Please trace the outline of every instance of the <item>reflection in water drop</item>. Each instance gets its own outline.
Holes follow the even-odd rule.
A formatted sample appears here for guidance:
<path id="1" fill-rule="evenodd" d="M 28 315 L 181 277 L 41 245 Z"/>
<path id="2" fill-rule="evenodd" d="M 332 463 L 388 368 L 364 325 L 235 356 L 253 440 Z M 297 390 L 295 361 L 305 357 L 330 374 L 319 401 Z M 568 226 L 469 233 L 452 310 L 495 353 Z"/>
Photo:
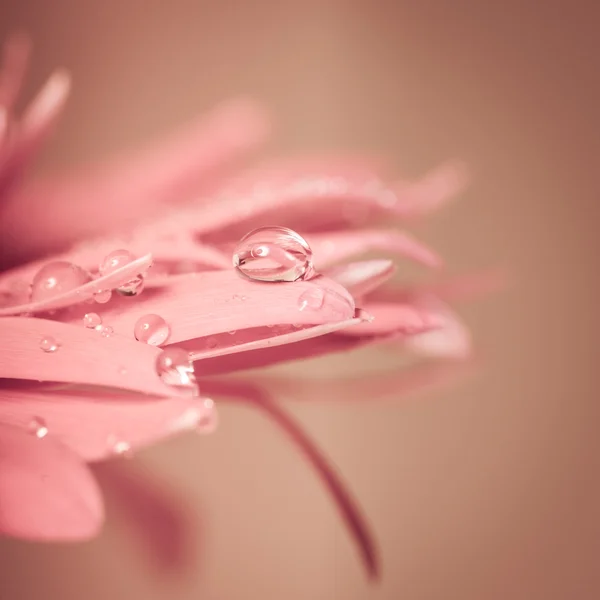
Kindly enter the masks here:
<path id="1" fill-rule="evenodd" d="M 103 260 L 99 267 L 99 271 L 102 276 L 107 275 L 130 263 L 134 260 L 134 256 L 129 251 L 122 249 L 118 249 L 108 254 Z"/>
<path id="2" fill-rule="evenodd" d="M 316 287 L 305 291 L 298 297 L 298 306 L 300 311 L 304 311 L 305 309 L 314 310 L 318 310 L 323 306 L 325 295 L 324 291 L 320 288 Z"/>
<path id="3" fill-rule="evenodd" d="M 137 340 L 152 345 L 158 346 L 164 343 L 168 338 L 170 334 L 170 328 L 165 319 L 155 314 L 148 314 L 139 318 L 134 327 L 134 335 Z"/>
<path id="4" fill-rule="evenodd" d="M 100 316 L 96 313 L 86 313 L 83 318 L 83 323 L 86 328 L 95 328 L 102 324 L 102 320 Z"/>
<path id="5" fill-rule="evenodd" d="M 281 227 L 264 227 L 252 231 L 241 239 L 234 250 L 233 259 L 233 265 L 238 271 L 249 279 L 267 282 L 290 282 L 311 277 L 314 273 L 312 261 L 312 252 L 307 242 L 297 233 L 287 228 Z"/>
<path id="6" fill-rule="evenodd" d="M 140 294 L 143 290 L 145 281 L 143 275 L 139 274 L 134 278 L 120 286 L 116 289 L 117 293 L 123 296 L 136 296 Z"/>
<path id="7" fill-rule="evenodd" d="M 47 300 L 73 290 L 89 282 L 92 278 L 90 274 L 80 267 L 71 263 L 64 261 L 58 261 L 49 263 L 42 267 L 33 278 L 31 290 L 31 302 L 37 302 Z"/>
<path id="8" fill-rule="evenodd" d="M 55 338 L 50 336 L 42 338 L 40 342 L 40 347 L 44 352 L 48 353 L 52 353 L 59 349 L 59 345 Z"/>
<path id="9" fill-rule="evenodd" d="M 157 357 L 156 364 L 156 371 L 159 377 L 168 385 L 182 387 L 196 388 L 196 379 L 193 364 L 187 352 L 180 348 L 167 348 Z"/>
<path id="10" fill-rule="evenodd" d="M 104 304 L 111 300 L 112 295 L 112 291 L 109 289 L 107 290 L 100 290 L 94 294 L 93 299 L 99 304 Z"/>

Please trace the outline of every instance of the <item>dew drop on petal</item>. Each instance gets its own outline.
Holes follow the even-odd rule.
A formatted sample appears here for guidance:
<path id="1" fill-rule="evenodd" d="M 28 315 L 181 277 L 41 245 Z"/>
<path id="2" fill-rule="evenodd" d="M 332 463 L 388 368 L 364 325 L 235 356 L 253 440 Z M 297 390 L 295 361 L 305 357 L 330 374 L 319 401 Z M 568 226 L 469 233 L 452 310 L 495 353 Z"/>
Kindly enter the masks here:
<path id="1" fill-rule="evenodd" d="M 93 297 L 96 303 L 103 304 L 109 302 L 112 296 L 112 292 L 109 288 L 108 290 L 101 290 L 95 293 Z"/>
<path id="2" fill-rule="evenodd" d="M 117 436 L 112 435 L 107 438 L 107 445 L 110 451 L 114 454 L 118 456 L 122 456 L 128 458 L 132 458 L 133 454 L 130 444 L 127 442 L 118 438 Z"/>
<path id="3" fill-rule="evenodd" d="M 102 324 L 102 320 L 100 316 L 96 313 L 86 313 L 83 318 L 83 323 L 86 328 L 95 328 Z"/>
<path id="4" fill-rule="evenodd" d="M 218 413 L 214 401 L 210 398 L 204 398 L 202 404 L 202 410 L 196 425 L 196 432 L 203 434 L 208 434 L 214 432 L 218 425 Z"/>
<path id="5" fill-rule="evenodd" d="M 156 372 L 163 382 L 169 385 L 181 387 L 196 387 L 196 381 L 193 364 L 187 352 L 180 348 L 167 348 L 157 357 L 156 364 Z"/>
<path id="6" fill-rule="evenodd" d="M 137 340 L 151 345 L 158 346 L 164 343 L 168 338 L 170 334 L 170 328 L 166 321 L 161 316 L 154 314 L 148 314 L 139 318 L 134 325 L 134 335 Z"/>
<path id="7" fill-rule="evenodd" d="M 314 274 L 311 249 L 307 242 L 297 233 L 285 227 L 263 227 L 252 231 L 238 242 L 233 255 L 233 266 L 246 277 L 252 280 L 268 282 L 290 282 L 302 279 L 308 279 Z"/>
<path id="8" fill-rule="evenodd" d="M 99 271 L 102 276 L 107 275 L 130 263 L 134 260 L 134 256 L 127 250 L 119 249 L 108 254 L 103 260 L 99 267 Z"/>
<path id="9" fill-rule="evenodd" d="M 209 349 L 213 349 L 217 347 L 218 346 L 218 342 L 217 338 L 213 337 L 209 337 L 206 341 L 206 345 Z"/>
<path id="10" fill-rule="evenodd" d="M 41 339 L 40 343 L 40 347 L 44 352 L 48 353 L 52 353 L 59 349 L 59 345 L 55 338 L 50 336 L 48 336 Z"/>
<path id="11" fill-rule="evenodd" d="M 305 291 L 298 297 L 298 306 L 300 311 L 309 310 L 318 310 L 323 306 L 325 295 L 324 291 L 320 288 L 316 287 Z"/>
<path id="12" fill-rule="evenodd" d="M 35 417 L 29 422 L 28 429 L 31 434 L 35 435 L 38 439 L 42 439 L 47 436 L 48 432 L 48 428 L 45 420 L 39 417 Z"/>
<path id="13" fill-rule="evenodd" d="M 144 287 L 144 275 L 138 274 L 137 276 L 120 286 L 116 290 L 120 295 L 129 297 L 136 296 L 142 292 Z"/>
<path id="14" fill-rule="evenodd" d="M 93 279 L 87 271 L 80 267 L 69 262 L 63 261 L 56 261 L 45 265 L 37 272 L 32 281 L 31 294 L 31 302 L 37 302 L 47 300 L 75 289 L 87 283 Z"/>
<path id="15" fill-rule="evenodd" d="M 100 331 L 102 336 L 107 338 L 112 336 L 114 332 L 114 329 L 110 326 L 99 326 L 101 327 Z"/>

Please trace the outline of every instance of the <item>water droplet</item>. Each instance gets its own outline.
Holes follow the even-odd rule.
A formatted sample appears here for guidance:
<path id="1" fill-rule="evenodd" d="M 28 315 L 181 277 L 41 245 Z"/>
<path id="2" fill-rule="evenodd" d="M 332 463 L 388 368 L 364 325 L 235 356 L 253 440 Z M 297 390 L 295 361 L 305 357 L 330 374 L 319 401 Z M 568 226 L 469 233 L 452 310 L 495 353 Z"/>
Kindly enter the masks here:
<path id="1" fill-rule="evenodd" d="M 134 335 L 137 340 L 152 345 L 158 346 L 164 343 L 170 335 L 170 327 L 164 319 L 158 315 L 154 314 L 148 314 L 139 318 L 135 324 L 134 329 Z"/>
<path id="2" fill-rule="evenodd" d="M 307 242 L 297 233 L 287 228 L 281 227 L 263 227 L 252 231 L 242 238 L 236 247 L 233 256 L 233 265 L 241 273 L 249 279 L 267 282 L 290 282 L 302 279 L 308 279 L 313 275 L 312 252 Z"/>
<path id="3" fill-rule="evenodd" d="M 189 354 L 184 350 L 180 348 L 167 348 L 157 357 L 156 364 L 156 372 L 166 385 L 189 387 L 196 387 L 196 381 L 193 364 L 189 357 Z"/>
<path id="4" fill-rule="evenodd" d="M 109 288 L 108 290 L 100 290 L 94 294 L 93 298 L 94 298 L 95 302 L 99 303 L 100 304 L 104 304 L 111 300 L 112 294 L 112 292 Z"/>
<path id="5" fill-rule="evenodd" d="M 210 337 L 208 338 L 207 339 L 206 344 L 209 349 L 213 349 L 217 347 L 218 343 L 218 340 L 214 337 Z"/>
<path id="6" fill-rule="evenodd" d="M 95 328 L 102 324 L 102 320 L 100 316 L 96 313 L 86 313 L 83 318 L 83 323 L 86 328 Z"/>
<path id="7" fill-rule="evenodd" d="M 134 278 L 122 285 L 118 287 L 116 291 L 123 296 L 136 296 L 142 292 L 144 287 L 144 276 L 140 274 L 134 277 Z"/>
<path id="8" fill-rule="evenodd" d="M 324 291 L 320 288 L 316 287 L 304 291 L 298 298 L 298 306 L 300 311 L 304 311 L 305 309 L 314 310 L 318 310 L 323 306 L 325 295 Z"/>
<path id="9" fill-rule="evenodd" d="M 92 280 L 91 275 L 81 267 L 65 261 L 57 261 L 47 264 L 41 268 L 33 278 L 31 290 L 31 302 L 37 302 L 47 300 L 75 289 L 87 283 Z"/>
<path id="10" fill-rule="evenodd" d="M 232 335 L 234 335 L 238 332 L 235 330 L 231 330 L 227 332 L 229 333 L 227 334 Z"/>
<path id="11" fill-rule="evenodd" d="M 116 455 L 121 456 L 128 458 L 132 458 L 133 454 L 131 447 L 129 443 L 123 440 L 119 439 L 116 436 L 112 435 L 107 438 L 107 445 L 112 453 Z"/>
<path id="12" fill-rule="evenodd" d="M 205 434 L 211 433 L 215 431 L 218 425 L 218 413 L 214 401 L 210 398 L 204 398 L 203 401 L 202 411 L 196 424 L 196 430 L 198 433 Z"/>
<path id="13" fill-rule="evenodd" d="M 43 418 L 38 417 L 34 417 L 30 422 L 28 428 L 29 432 L 34 435 L 39 439 L 46 437 L 49 431 L 46 423 Z"/>
<path id="14" fill-rule="evenodd" d="M 52 353 L 59 349 L 59 345 L 55 338 L 49 336 L 43 338 L 40 342 L 40 347 L 44 352 L 48 353 Z"/>
<path id="15" fill-rule="evenodd" d="M 122 249 L 118 249 L 108 254 L 103 260 L 99 267 L 99 271 L 101 275 L 107 275 L 130 263 L 134 260 L 134 256 L 129 251 Z"/>
<path id="16" fill-rule="evenodd" d="M 100 332 L 102 336 L 107 338 L 112 336 L 114 332 L 114 330 L 111 326 L 103 325 L 98 326 L 100 327 L 96 327 L 96 330 L 100 331 Z"/>

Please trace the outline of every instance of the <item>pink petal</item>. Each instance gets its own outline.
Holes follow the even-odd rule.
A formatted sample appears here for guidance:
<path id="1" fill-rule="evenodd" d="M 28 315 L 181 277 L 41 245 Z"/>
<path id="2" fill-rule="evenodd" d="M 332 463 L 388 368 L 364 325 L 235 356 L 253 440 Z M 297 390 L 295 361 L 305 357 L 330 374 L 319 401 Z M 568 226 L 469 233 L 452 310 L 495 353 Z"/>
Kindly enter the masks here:
<path id="1" fill-rule="evenodd" d="M 161 349 L 117 336 L 105 338 L 98 332 L 83 326 L 36 318 L 5 317 L 0 319 L 0 378 L 50 381 L 111 387 L 170 397 L 183 395 L 177 389 L 164 384 L 155 371 L 155 361 Z M 44 352 L 40 347 L 41 340 L 52 337 L 60 346 L 55 352 Z"/>
<path id="2" fill-rule="evenodd" d="M 109 461 L 93 465 L 93 471 L 99 480 L 105 494 L 109 499 L 113 497 L 122 516 L 122 525 L 132 531 L 137 539 L 140 551 L 148 555 L 152 562 L 151 567 L 161 572 L 174 571 L 180 572 L 187 567 L 192 567 L 198 564 L 195 554 L 194 541 L 196 537 L 187 501 L 181 492 L 177 495 L 168 481 L 157 480 L 155 472 L 147 472 L 139 462 L 132 464 L 122 461 Z"/>
<path id="3" fill-rule="evenodd" d="M 344 330 L 340 330 L 340 334 L 355 337 L 388 335 L 394 333 L 401 333 L 407 335 L 412 335 L 425 331 L 435 330 L 441 326 L 442 322 L 438 312 L 416 303 L 399 303 L 367 302 L 362 304 L 365 312 L 373 316 L 373 320 L 366 320 L 355 327 Z"/>
<path id="4" fill-rule="evenodd" d="M 377 579 L 380 573 L 380 567 L 376 543 L 362 512 L 333 467 L 310 438 L 306 435 L 300 426 L 279 406 L 271 399 L 267 392 L 250 384 L 243 382 L 229 382 L 211 381 L 206 384 L 211 393 L 217 394 L 252 403 L 265 412 L 287 435 L 299 448 L 319 475 L 333 499 L 358 547 L 369 577 Z"/>
<path id="5" fill-rule="evenodd" d="M 441 260 L 434 252 L 407 234 L 392 230 L 357 230 L 353 231 L 330 232 L 310 235 L 306 237 L 313 252 L 316 267 L 321 268 L 373 250 L 378 250 L 406 257 L 430 267 L 440 266 Z"/>
<path id="6" fill-rule="evenodd" d="M 192 397 L 160 398 L 113 392 L 71 389 L 67 388 L 54 390 L 20 389 L 0 389 L 0 422 L 26 431 L 36 419 L 41 419 L 48 430 L 47 438 L 57 440 L 87 461 L 97 461 L 124 451 L 133 451 L 158 441 L 195 428 L 201 419 L 209 417 L 214 409 L 211 403 L 208 407 L 202 397 Z"/>
<path id="7" fill-rule="evenodd" d="M 315 231 L 338 226 L 347 226 L 348 222 L 362 222 L 370 218 L 390 214 L 410 216 L 431 210 L 457 191 L 462 182 L 458 166 L 444 166 L 415 184 L 400 183 L 395 186 L 396 191 L 387 188 L 372 172 L 353 164 L 350 169 L 341 169 L 337 171 L 305 173 L 299 178 L 290 178 L 287 173 L 280 174 L 272 170 L 244 175 L 240 179 L 223 188 L 215 200 L 196 209 L 196 216 L 191 220 L 193 230 L 204 237 L 206 241 L 225 242 L 239 237 L 260 224 L 273 223 L 301 231 Z"/>
<path id="8" fill-rule="evenodd" d="M 145 273 L 152 263 L 152 255 L 148 254 L 131 262 L 107 275 L 99 277 L 66 293 L 41 301 L 0 308 L 0 316 L 15 315 L 25 313 L 42 312 L 59 309 L 91 299 L 97 292 L 116 288 L 126 283 L 140 273 Z"/>
<path id="9" fill-rule="evenodd" d="M 262 283 L 250 281 L 242 277 L 233 269 L 225 271 L 213 271 L 176 277 L 167 286 L 142 293 L 132 304 L 130 298 L 115 298 L 100 311 L 105 324 L 112 326 L 116 333 L 132 338 L 136 321 L 145 314 L 157 314 L 167 321 L 171 329 L 168 344 L 232 331 L 286 323 L 293 324 L 314 325 L 342 321 L 354 316 L 354 301 L 342 286 L 324 277 L 290 283 Z M 323 304 L 319 308 L 300 310 L 301 298 L 312 293 L 323 296 Z"/>
<path id="10" fill-rule="evenodd" d="M 2 59 L 2 63 L 0 66 L 0 107 L 2 107 L 9 113 L 11 112 L 20 92 L 28 66 L 31 49 L 31 44 L 29 38 L 21 34 L 14 34 L 5 41 L 3 46 Z"/>
<path id="11" fill-rule="evenodd" d="M 437 328 L 414 335 L 406 341 L 406 345 L 409 350 L 421 356 L 435 358 L 450 358 L 463 359 L 469 356 L 472 346 L 470 333 L 454 313 L 445 305 L 437 300 L 430 299 L 423 304 L 434 315 L 439 323 Z"/>
<path id="12" fill-rule="evenodd" d="M 0 425 L 0 531 L 6 535 L 36 540 L 80 540 L 90 538 L 98 532 L 103 520 L 102 500 L 95 481 L 88 469 L 75 454 L 51 440 L 38 439 L 34 436 L 4 425 Z"/>
<path id="13" fill-rule="evenodd" d="M 395 273 L 395 267 L 393 261 L 382 259 L 377 260 L 372 260 L 356 262 L 333 267 L 327 270 L 326 275 L 347 289 L 354 298 L 363 296 L 380 287 L 382 283 L 389 279 Z"/>
<path id="14" fill-rule="evenodd" d="M 34 182 L 13 195 L 3 217 L 0 234 L 19 242 L 18 247 L 6 243 L 4 263 L 9 264 L 52 251 L 60 251 L 77 240 L 139 223 L 140 215 L 147 219 L 164 209 L 164 203 L 196 197 L 205 184 L 207 173 L 254 147 L 263 139 L 267 128 L 264 115 L 253 103 L 241 100 L 222 105 L 207 117 L 203 116 L 188 124 L 169 139 L 161 141 L 148 150 L 129 156 L 118 157 L 110 163 L 76 175 Z M 60 223 L 60 227 L 48 226 L 53 223 Z"/>

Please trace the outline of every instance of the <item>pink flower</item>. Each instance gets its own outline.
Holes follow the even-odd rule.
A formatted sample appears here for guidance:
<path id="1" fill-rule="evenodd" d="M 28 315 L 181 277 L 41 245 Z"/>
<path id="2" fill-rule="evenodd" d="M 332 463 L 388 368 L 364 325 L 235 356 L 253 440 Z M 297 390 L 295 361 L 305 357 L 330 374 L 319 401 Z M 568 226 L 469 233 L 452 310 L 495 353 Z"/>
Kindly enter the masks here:
<path id="1" fill-rule="evenodd" d="M 458 165 L 444 165 L 417 183 L 384 183 L 366 161 L 330 159 L 274 162 L 238 173 L 229 168 L 238 158 L 261 142 L 267 130 L 265 117 L 251 102 L 237 101 L 222 106 L 149 151 L 74 175 L 20 183 L 22 173 L 60 115 L 70 90 L 66 73 L 54 73 L 17 123 L 12 111 L 25 69 L 28 45 L 18 38 L 7 44 L 0 82 L 0 229 L 3 271 L 0 282 L 0 531 L 9 535 L 42 540 L 79 540 L 95 535 L 103 521 L 102 497 L 88 465 L 188 430 L 211 431 L 217 423 L 213 398 L 252 402 L 279 424 L 318 470 L 359 545 L 370 574 L 377 574 L 378 563 L 372 535 L 352 498 L 326 459 L 271 395 L 279 389 L 303 395 L 316 385 L 342 397 L 354 388 L 371 397 L 423 387 L 446 378 L 445 359 L 465 359 L 470 353 L 470 336 L 445 301 L 469 291 L 468 281 L 418 288 L 381 288 L 395 271 L 391 259 L 352 260 L 368 250 L 398 256 L 434 269 L 442 262 L 434 252 L 406 233 L 376 223 L 426 216 L 461 189 L 464 174 Z M 264 381 L 254 372 L 243 378 L 226 378 L 231 373 L 355 348 L 382 341 L 393 343 L 412 359 L 411 367 L 384 376 L 318 382 Z M 310 277 L 310 258 L 287 237 L 275 237 L 272 230 L 256 234 L 256 242 L 282 254 L 276 264 L 308 271 L 291 282 L 259 282 L 232 267 L 232 255 L 240 238 L 256 227 L 284 226 L 300 233 L 312 250 L 315 275 Z"/>

